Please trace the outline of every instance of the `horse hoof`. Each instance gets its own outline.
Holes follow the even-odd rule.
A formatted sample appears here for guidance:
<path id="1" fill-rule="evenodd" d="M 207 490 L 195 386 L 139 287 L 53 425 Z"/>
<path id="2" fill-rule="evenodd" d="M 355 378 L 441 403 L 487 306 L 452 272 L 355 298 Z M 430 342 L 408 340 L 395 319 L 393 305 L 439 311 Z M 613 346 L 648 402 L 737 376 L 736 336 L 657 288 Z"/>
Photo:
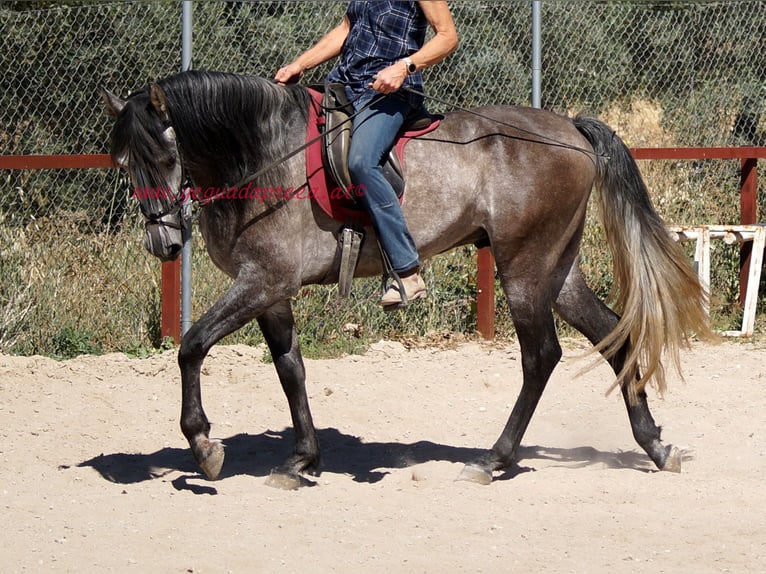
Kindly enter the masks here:
<path id="1" fill-rule="evenodd" d="M 486 486 L 491 484 L 493 480 L 491 472 L 489 472 L 478 466 L 466 464 L 457 479 L 457 481 L 467 481 Z"/>
<path id="2" fill-rule="evenodd" d="M 681 452 L 677 447 L 673 447 L 670 452 L 661 470 L 667 472 L 680 473 L 682 464 L 682 456 Z"/>
<path id="3" fill-rule="evenodd" d="M 206 440 L 201 446 L 201 457 L 199 461 L 200 466 L 209 480 L 213 481 L 217 479 L 219 475 L 225 458 L 223 444 L 219 441 L 214 441 Z"/>
<path id="4" fill-rule="evenodd" d="M 272 470 L 269 476 L 266 480 L 265 485 L 283 490 L 297 490 L 301 487 L 306 486 L 313 486 L 317 483 L 308 480 L 296 473 Z"/>

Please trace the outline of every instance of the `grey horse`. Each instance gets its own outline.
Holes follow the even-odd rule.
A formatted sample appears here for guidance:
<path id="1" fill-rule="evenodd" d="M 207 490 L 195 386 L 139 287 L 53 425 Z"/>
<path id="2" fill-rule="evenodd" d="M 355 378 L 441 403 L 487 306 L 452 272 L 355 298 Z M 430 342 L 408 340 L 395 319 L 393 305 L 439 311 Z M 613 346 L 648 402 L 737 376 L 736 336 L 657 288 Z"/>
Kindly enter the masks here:
<path id="1" fill-rule="evenodd" d="M 707 296 L 682 249 L 674 244 L 653 205 L 630 151 L 612 129 L 596 119 L 581 117 L 571 119 L 546 111 L 510 106 L 490 106 L 446 114 L 437 131 L 409 142 L 406 152 L 406 189 L 402 207 L 423 259 L 465 244 L 491 247 L 520 345 L 524 382 L 508 421 L 494 446 L 464 466 L 460 477 L 484 484 L 492 483 L 494 473 L 510 466 L 547 382 L 561 355 L 552 310 L 586 336 L 610 364 L 625 402 L 634 438 L 660 470 L 680 471 L 680 451 L 661 442 L 660 431 L 649 410 L 645 388 L 651 380 L 662 390 L 665 384 L 664 353 L 679 368 L 679 350 L 694 336 L 712 338 L 705 309 Z M 305 144 L 310 95 L 303 86 L 278 86 L 262 78 L 193 70 L 160 80 L 124 99 L 102 91 L 108 112 L 115 118 L 110 149 L 115 163 L 128 172 L 146 219 L 146 244 L 151 253 L 164 260 L 175 258 L 181 246 L 180 189 L 186 175 L 198 189 L 226 189 L 243 182 L 263 188 L 301 189 L 306 187 L 305 150 L 278 161 Z M 255 319 L 263 332 L 289 405 L 295 432 L 294 453 L 272 473 L 293 479 L 319 470 L 320 450 L 305 387 L 305 374 L 290 302 L 307 284 L 330 284 L 338 280 L 338 224 L 309 200 L 274 197 L 267 199 L 221 199 L 203 202 L 198 223 L 212 260 L 234 283 L 184 335 L 178 355 L 182 384 L 181 428 L 208 479 L 218 478 L 224 459 L 223 444 L 210 438 L 210 426 L 201 401 L 200 369 L 214 343 Z M 614 261 L 615 313 L 586 285 L 577 262 L 587 207 L 593 189 Z M 367 228 L 355 276 L 373 276 L 383 271 L 372 228 Z"/>

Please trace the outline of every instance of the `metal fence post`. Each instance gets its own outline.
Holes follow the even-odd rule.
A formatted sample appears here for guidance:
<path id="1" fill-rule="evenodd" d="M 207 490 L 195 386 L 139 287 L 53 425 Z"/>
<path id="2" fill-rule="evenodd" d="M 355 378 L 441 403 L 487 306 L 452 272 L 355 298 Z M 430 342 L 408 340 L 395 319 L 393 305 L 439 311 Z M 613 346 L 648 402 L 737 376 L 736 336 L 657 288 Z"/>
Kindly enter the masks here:
<path id="1" fill-rule="evenodd" d="M 171 337 L 177 345 L 191 325 L 191 273 L 192 237 L 191 194 L 186 190 L 182 190 L 183 198 L 182 216 L 184 223 L 182 233 L 183 245 L 180 259 L 162 263 L 161 314 L 161 338 Z M 181 71 L 185 71 L 191 68 L 192 48 L 192 1 L 184 0 L 181 4 Z"/>
<path id="2" fill-rule="evenodd" d="M 542 69 L 542 42 L 541 38 L 542 28 L 542 21 L 541 10 L 542 0 L 532 0 L 532 87 L 531 104 L 533 108 L 541 108 L 541 97 L 542 91 L 541 87 Z"/>
<path id="3" fill-rule="evenodd" d="M 191 325 L 192 299 L 192 216 L 191 209 L 192 205 L 191 194 L 185 192 L 185 201 L 183 209 L 184 224 L 183 233 L 183 245 L 181 259 L 181 336 L 185 335 Z M 182 4 L 182 71 L 190 70 L 192 66 L 192 53 L 193 49 L 192 40 L 193 31 L 192 12 L 192 4 L 191 0 L 184 0 Z"/>

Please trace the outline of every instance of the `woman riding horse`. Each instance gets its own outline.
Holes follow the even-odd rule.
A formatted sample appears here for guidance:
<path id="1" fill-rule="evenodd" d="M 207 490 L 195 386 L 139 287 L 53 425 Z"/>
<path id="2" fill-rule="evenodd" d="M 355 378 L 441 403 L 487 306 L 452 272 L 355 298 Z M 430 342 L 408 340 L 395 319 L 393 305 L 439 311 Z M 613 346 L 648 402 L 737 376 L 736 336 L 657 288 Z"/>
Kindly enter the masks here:
<path id="1" fill-rule="evenodd" d="M 368 211 L 393 276 L 400 278 L 404 293 L 400 292 L 399 280 L 391 283 L 380 301 L 386 310 L 403 307 L 410 301 L 425 297 L 427 288 L 419 273 L 420 261 L 415 242 L 408 228 L 394 189 L 383 174 L 382 164 L 406 118 L 423 106 L 423 97 L 409 92 L 405 94 L 399 91 L 402 85 L 423 92 L 422 69 L 440 62 L 457 48 L 457 34 L 446 1 L 353 0 L 349 4 L 344 20 L 311 48 L 276 73 L 275 79 L 282 84 L 297 82 L 305 71 L 340 55 L 339 63 L 329 74 L 327 81 L 345 84 L 348 98 L 358 113 L 353 120 L 353 135 L 349 151 L 349 170 L 355 184 L 365 191 L 358 198 Z M 433 28 L 435 35 L 424 45 L 427 24 Z"/>

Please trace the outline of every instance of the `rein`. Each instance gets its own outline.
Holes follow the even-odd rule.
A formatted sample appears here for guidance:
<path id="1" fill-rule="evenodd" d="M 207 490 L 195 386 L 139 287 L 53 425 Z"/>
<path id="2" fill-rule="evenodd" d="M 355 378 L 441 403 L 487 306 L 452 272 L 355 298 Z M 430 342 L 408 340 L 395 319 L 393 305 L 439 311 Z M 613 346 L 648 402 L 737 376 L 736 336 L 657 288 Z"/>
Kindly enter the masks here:
<path id="1" fill-rule="evenodd" d="M 366 104 L 352 114 L 336 125 L 317 136 L 307 141 L 302 145 L 285 155 L 253 173 L 248 175 L 232 186 L 227 187 L 239 188 L 254 180 L 303 151 L 329 134 L 339 129 L 346 124 L 350 122 L 361 113 L 372 106 L 383 98 L 385 94 L 380 94 L 372 99 Z M 361 96 L 348 103 L 352 104 Z M 335 108 L 324 108 L 328 110 L 332 110 Z M 213 200 L 216 198 L 211 198 L 208 202 Z"/>
<path id="2" fill-rule="evenodd" d="M 382 99 L 384 95 L 380 94 L 342 121 L 326 131 L 264 167 L 248 175 L 232 186 L 224 186 L 228 188 L 239 188 L 261 176 L 319 141 L 327 135 L 339 129 L 349 122 L 353 121 L 355 117 Z M 158 213 L 147 213 L 140 203 L 140 208 L 145 219 L 145 225 L 155 225 L 181 229 L 185 224 L 186 217 L 182 217 L 181 225 L 163 220 L 169 216 L 175 216 L 182 212 L 189 196 L 181 191 L 188 188 L 193 184 L 188 177 L 182 177 L 183 182 L 180 187 L 179 193 L 174 196 L 172 204 Z M 196 201 L 201 208 L 216 200 L 216 196 Z M 176 147 L 183 172 L 182 175 L 186 173 L 186 169 L 183 160 L 180 148 Z M 162 122 L 165 130 L 173 127 L 170 119 L 166 119 Z M 360 96 L 348 103 L 353 104 Z M 332 111 L 332 108 L 325 108 Z"/>
<path id="3" fill-rule="evenodd" d="M 400 90 L 428 99 L 455 109 L 515 130 L 539 139 L 530 139 L 517 136 L 506 136 L 516 139 L 532 143 L 536 143 L 553 147 L 558 147 L 580 152 L 590 156 L 601 157 L 609 159 L 609 156 L 597 153 L 592 150 L 573 145 L 563 143 L 545 135 L 534 132 L 477 112 L 454 103 L 439 98 L 414 89 L 404 85 Z"/>
<path id="4" fill-rule="evenodd" d="M 610 157 L 581 147 L 563 143 L 549 137 L 479 113 L 475 111 L 424 93 L 406 86 L 402 86 L 401 90 L 436 102 L 498 124 L 540 139 L 529 139 L 516 136 L 507 136 L 517 139 L 534 143 L 573 150 L 595 157 L 603 157 L 607 159 Z M 257 178 L 306 149 L 321 139 L 327 134 L 336 130 L 353 120 L 356 116 L 382 99 L 385 95 L 381 93 L 337 125 L 307 142 L 275 161 L 242 179 L 238 183 L 231 187 L 238 188 Z M 216 198 L 212 198 L 201 204 L 205 205 Z M 352 100 L 351 103 L 357 100 Z"/>
<path id="5" fill-rule="evenodd" d="M 401 90 L 436 102 L 456 110 L 461 111 L 512 129 L 527 135 L 529 137 L 523 137 L 511 135 L 505 136 L 527 142 L 573 150 L 594 157 L 601 157 L 609 160 L 609 156 L 581 147 L 561 142 L 543 134 L 537 133 L 486 115 L 414 89 L 404 85 Z M 254 180 L 308 148 L 329 134 L 350 122 L 358 115 L 382 99 L 386 95 L 380 94 L 338 124 L 318 136 L 313 138 L 271 163 L 239 180 L 235 185 L 225 187 L 238 188 Z M 164 211 L 158 214 L 144 214 L 148 224 L 166 225 L 173 227 L 178 227 L 162 220 L 169 215 L 175 215 L 182 210 L 186 194 L 180 193 L 174 199 L 174 204 Z M 215 196 L 204 200 L 197 200 L 199 205 L 203 207 L 216 200 Z M 187 188 L 191 182 L 186 177 L 181 188 Z M 169 121 L 167 127 L 172 127 Z"/>

